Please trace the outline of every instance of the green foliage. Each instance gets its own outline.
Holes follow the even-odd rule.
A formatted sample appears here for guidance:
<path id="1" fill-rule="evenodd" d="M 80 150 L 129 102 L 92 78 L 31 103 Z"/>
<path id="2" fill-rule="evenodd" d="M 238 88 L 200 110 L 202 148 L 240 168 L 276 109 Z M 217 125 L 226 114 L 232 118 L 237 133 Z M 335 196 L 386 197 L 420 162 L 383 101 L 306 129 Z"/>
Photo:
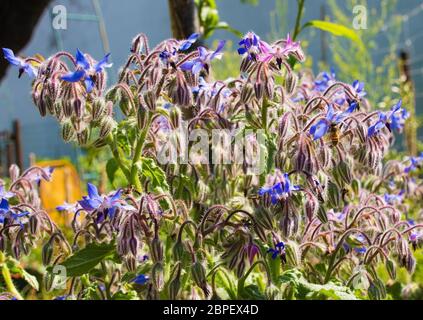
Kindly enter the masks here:
<path id="1" fill-rule="evenodd" d="M 202 31 L 202 36 L 206 39 L 210 37 L 214 32 L 216 30 L 221 29 L 226 30 L 233 33 L 238 36 L 243 35 L 239 31 L 233 28 L 226 22 L 220 20 L 219 14 L 216 2 L 215 0 L 194 0 L 197 6 L 200 24 Z"/>
<path id="2" fill-rule="evenodd" d="M 312 27 L 328 32 L 333 35 L 336 36 L 347 38 L 355 42 L 361 50 L 365 50 L 364 45 L 357 33 L 353 30 L 343 25 L 327 21 L 317 20 L 313 20 L 306 23 L 303 28 Z"/>
<path id="3" fill-rule="evenodd" d="M 297 270 L 288 270 L 281 275 L 279 281 L 287 287 L 285 290 L 289 294 L 291 298 L 300 299 L 307 299 L 332 300 L 357 300 L 357 297 L 353 294 L 349 288 L 332 282 L 330 282 L 324 285 L 311 283 Z"/>
<path id="4" fill-rule="evenodd" d="M 89 272 L 105 259 L 109 259 L 113 257 L 116 249 L 116 243 L 103 243 L 99 244 L 95 243 L 90 243 L 83 249 L 77 252 L 60 264 L 65 267 L 68 277 L 74 277 L 83 275 Z M 53 270 L 50 266 L 49 271 Z"/>

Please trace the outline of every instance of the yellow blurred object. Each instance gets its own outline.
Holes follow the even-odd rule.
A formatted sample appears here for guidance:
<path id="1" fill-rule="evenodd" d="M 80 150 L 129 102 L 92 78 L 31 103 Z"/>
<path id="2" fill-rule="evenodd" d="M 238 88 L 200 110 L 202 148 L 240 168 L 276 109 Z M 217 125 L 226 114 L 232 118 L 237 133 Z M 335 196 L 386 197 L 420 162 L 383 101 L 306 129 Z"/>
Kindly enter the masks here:
<path id="1" fill-rule="evenodd" d="M 35 165 L 43 168 L 50 167 L 54 168 L 51 181 L 50 182 L 42 181 L 40 187 L 40 194 L 42 205 L 57 224 L 62 225 L 72 219 L 72 215 L 61 213 L 56 210 L 57 206 L 61 205 L 65 202 L 70 203 L 74 203 L 82 198 L 82 193 L 80 179 L 77 171 L 70 161 L 64 160 L 51 160 L 47 161 L 41 161 L 36 163 Z"/>

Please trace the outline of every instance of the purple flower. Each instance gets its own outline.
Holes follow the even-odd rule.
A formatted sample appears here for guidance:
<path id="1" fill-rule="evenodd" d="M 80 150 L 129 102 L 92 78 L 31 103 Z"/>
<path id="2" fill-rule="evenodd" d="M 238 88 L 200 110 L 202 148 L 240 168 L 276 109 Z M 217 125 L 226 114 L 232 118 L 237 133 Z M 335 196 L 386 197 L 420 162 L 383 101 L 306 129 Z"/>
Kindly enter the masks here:
<path id="1" fill-rule="evenodd" d="M 8 199 L 13 197 L 16 195 L 12 192 L 6 191 L 4 187 L 4 185 L 0 185 L 0 202 L 3 199 Z"/>
<path id="2" fill-rule="evenodd" d="M 147 283 L 149 279 L 148 275 L 140 274 L 136 276 L 132 281 L 134 283 L 139 285 L 143 285 Z"/>
<path id="3" fill-rule="evenodd" d="M 69 73 L 61 77 L 62 80 L 69 82 L 77 82 L 84 78 L 85 83 L 87 92 L 91 92 L 94 86 L 94 81 L 92 77 L 96 74 L 103 72 L 105 68 L 109 68 L 113 65 L 107 62 L 111 53 L 106 54 L 103 59 L 93 65 L 90 64 L 90 63 L 83 53 L 77 48 L 76 57 L 76 61 L 78 69 L 71 73 Z"/>
<path id="4" fill-rule="evenodd" d="M 285 244 L 282 242 L 280 242 L 275 245 L 275 248 L 269 248 L 266 252 L 271 254 L 271 258 L 274 260 L 279 256 L 280 256 L 281 260 L 285 262 L 286 262 L 285 249 Z"/>
<path id="5" fill-rule="evenodd" d="M 269 45 L 265 42 L 260 40 L 259 36 L 258 36 L 253 32 L 248 32 L 244 37 L 238 44 L 239 44 L 240 48 L 237 49 L 239 55 L 243 55 L 247 53 L 247 56 L 249 60 L 257 60 L 257 56 L 263 53 L 269 53 L 271 49 Z"/>
<path id="6" fill-rule="evenodd" d="M 184 63 L 179 67 L 185 71 L 190 71 L 194 74 L 198 74 L 203 68 L 208 72 L 210 67 L 210 63 L 214 58 L 220 59 L 222 55 L 221 51 L 225 44 L 225 40 L 220 41 L 216 50 L 212 52 L 203 47 L 199 47 L 198 50 L 199 56 L 192 60 Z"/>
<path id="7" fill-rule="evenodd" d="M 404 171 L 405 173 L 409 173 L 413 171 L 415 171 L 420 168 L 420 167 L 423 162 L 423 152 L 422 152 L 419 157 L 410 157 L 410 165 L 405 168 Z"/>
<path id="8" fill-rule="evenodd" d="M 366 97 L 367 93 L 365 90 L 364 92 L 364 86 L 365 86 L 364 82 L 360 82 L 359 80 L 355 80 L 352 85 L 352 87 L 356 93 L 356 95 L 360 98 Z"/>
<path id="9" fill-rule="evenodd" d="M 188 37 L 189 38 L 184 41 L 183 41 L 178 50 L 181 51 L 185 51 L 189 49 L 197 40 L 199 36 L 199 34 L 198 33 L 194 33 Z"/>
<path id="10" fill-rule="evenodd" d="M 162 63 L 167 66 L 170 63 L 174 68 L 174 62 L 175 62 L 173 58 L 177 56 L 177 52 L 180 51 L 185 51 L 189 49 L 192 45 L 194 43 L 195 43 L 199 36 L 199 34 L 195 33 L 188 38 L 189 39 L 184 40 L 178 48 L 173 47 L 173 50 L 169 51 L 168 50 L 164 50 L 159 53 L 159 57 Z"/>
<path id="11" fill-rule="evenodd" d="M 30 181 L 34 182 L 39 185 L 42 179 L 49 181 L 51 180 L 52 174 L 54 171 L 54 167 L 47 167 L 43 168 L 39 168 L 38 170 L 32 170 L 28 172 L 24 177 Z"/>
<path id="12" fill-rule="evenodd" d="M 397 104 L 393 106 L 389 113 L 379 112 L 379 118 L 377 122 L 373 126 L 369 127 L 368 132 L 368 136 L 371 137 L 378 133 L 382 129 L 386 126 L 389 130 L 394 129 L 400 132 L 403 128 L 405 120 L 409 117 L 408 113 L 405 109 L 401 107 L 402 105 L 402 100 L 399 100 Z"/>
<path id="13" fill-rule="evenodd" d="M 331 125 L 335 125 L 339 123 L 354 111 L 357 107 L 357 103 L 353 102 L 345 112 L 339 113 L 335 113 L 332 105 L 329 104 L 327 114 L 325 118 L 321 119 L 314 125 L 310 129 L 310 133 L 313 137 L 314 141 L 320 139 L 328 132 Z"/>
<path id="14" fill-rule="evenodd" d="M 314 83 L 315 85 L 315 89 L 320 92 L 324 92 L 326 90 L 335 82 L 336 82 L 336 76 L 335 72 L 333 68 L 331 68 L 331 72 L 330 73 L 326 72 L 324 72 L 321 74 L 321 78 L 317 80 L 316 79 Z"/>
<path id="15" fill-rule="evenodd" d="M 34 68 L 31 64 L 27 62 L 23 59 L 15 56 L 13 51 L 10 49 L 6 48 L 2 48 L 3 50 L 4 58 L 11 64 L 18 67 L 19 69 L 19 73 L 18 77 L 20 78 L 23 72 L 27 73 L 31 78 L 33 78 L 37 76 L 37 69 Z"/>
<path id="16" fill-rule="evenodd" d="M 74 213 L 79 209 L 80 209 L 79 203 L 71 204 L 65 202 L 61 205 L 56 207 L 56 210 L 61 211 L 71 212 Z"/>
<path id="17" fill-rule="evenodd" d="M 101 219 L 97 222 L 101 222 L 104 218 L 108 216 L 111 218 L 113 218 L 115 211 L 118 207 L 121 207 L 121 203 L 120 198 L 122 191 L 121 189 L 117 190 L 116 192 L 109 196 L 99 195 L 97 187 L 90 183 L 89 182 L 87 187 L 88 191 L 88 196 L 84 196 L 82 200 L 78 201 L 79 205 L 85 210 L 89 212 L 96 210 L 98 210 L 101 214 L 102 212 Z"/>
<path id="18" fill-rule="evenodd" d="M 260 48 L 263 53 L 260 58 L 260 61 L 267 62 L 274 58 L 275 58 L 277 63 L 280 69 L 283 60 L 288 59 L 292 55 L 299 61 L 304 61 L 305 57 L 300 45 L 300 42 L 294 42 L 288 33 L 287 39 L 283 41 L 285 46 L 281 47 L 279 46 L 271 47 L 266 43 L 262 42 Z"/>
<path id="19" fill-rule="evenodd" d="M 280 200 L 286 199 L 287 197 L 291 195 L 292 191 L 298 191 L 301 187 L 291 184 L 288 173 L 283 174 L 283 177 L 278 171 L 273 178 L 273 181 L 268 184 L 270 186 L 260 188 L 258 195 L 263 196 L 266 194 L 270 195 L 272 204 L 276 204 Z"/>
<path id="20" fill-rule="evenodd" d="M 401 203 L 403 201 L 403 197 L 404 191 L 403 189 L 398 195 L 394 194 L 385 194 L 384 197 L 385 202 L 389 204 L 389 205 L 393 205 L 397 203 Z"/>
<path id="21" fill-rule="evenodd" d="M 6 199 L 2 199 L 0 203 L 0 223 L 4 224 L 5 222 L 10 220 L 14 223 L 18 223 L 22 226 L 20 227 L 23 228 L 23 224 L 21 219 L 29 215 L 29 212 L 19 212 L 17 213 L 12 211 L 10 207 L 9 203 Z"/>

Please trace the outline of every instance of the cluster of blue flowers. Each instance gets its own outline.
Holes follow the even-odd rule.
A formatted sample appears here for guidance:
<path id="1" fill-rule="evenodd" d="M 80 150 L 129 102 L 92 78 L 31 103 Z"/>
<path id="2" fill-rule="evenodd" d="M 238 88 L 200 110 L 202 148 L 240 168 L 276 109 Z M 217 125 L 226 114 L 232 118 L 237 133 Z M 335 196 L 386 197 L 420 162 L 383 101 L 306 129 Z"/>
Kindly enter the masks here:
<path id="1" fill-rule="evenodd" d="M 410 116 L 406 109 L 402 108 L 402 100 L 399 100 L 397 104 L 392 107 L 391 111 L 387 113 L 383 112 L 379 112 L 379 118 L 377 122 L 368 129 L 368 136 L 371 137 L 377 134 L 381 130 L 386 127 L 390 130 L 396 130 L 400 133 L 403 129 L 405 120 Z"/>
<path id="2" fill-rule="evenodd" d="M 417 157 L 410 157 L 409 162 L 410 160 L 410 165 L 408 166 L 404 169 L 405 173 L 409 173 L 415 171 L 423 165 L 423 152 Z"/>

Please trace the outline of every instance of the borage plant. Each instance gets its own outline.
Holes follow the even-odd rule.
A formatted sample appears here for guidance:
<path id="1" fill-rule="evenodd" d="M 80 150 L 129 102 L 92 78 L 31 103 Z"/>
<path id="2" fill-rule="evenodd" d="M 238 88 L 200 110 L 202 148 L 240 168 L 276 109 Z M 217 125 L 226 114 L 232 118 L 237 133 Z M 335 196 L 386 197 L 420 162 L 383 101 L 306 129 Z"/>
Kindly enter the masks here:
<path id="1" fill-rule="evenodd" d="M 186 40 L 169 39 L 150 49 L 146 35 L 140 34 L 134 38 L 128 59 L 120 70 L 117 83 L 106 89 L 108 54 L 99 61 L 78 50 L 76 55 L 60 52 L 46 59 L 40 57 L 17 58 L 10 49 L 3 49 L 7 60 L 34 79 L 32 86 L 32 96 L 41 116 L 52 115 L 61 124 L 63 140 L 94 148 L 109 147 L 112 156 L 106 165 L 110 183 L 119 172 L 127 182 L 118 189 L 102 195 L 93 184 L 88 184 L 88 195 L 75 204 L 64 204 L 57 209 L 70 216 L 73 234 L 61 230 L 41 207 L 37 189 L 40 179 L 50 180 L 51 170 L 31 167 L 20 176 L 15 166 L 11 168 L 10 183 L 1 182 L 0 234 L 1 254 L 0 264 L 4 281 L 3 299 L 22 299 L 9 274 L 19 272 L 38 291 L 38 282 L 23 269 L 19 259 L 30 252 L 31 247 L 42 246 L 42 259 L 46 269 L 43 283 L 49 297 L 61 299 L 327 299 L 386 298 L 386 284 L 379 278 L 382 265 L 394 280 L 397 269 L 403 267 L 412 274 L 416 266 L 413 252 L 422 242 L 421 224 L 409 214 L 410 208 L 423 194 L 422 184 L 415 172 L 423 162 L 423 156 L 385 162 L 384 158 L 394 140 L 393 131 L 401 131 L 408 114 L 399 101 L 390 111 L 373 111 L 367 101 L 363 83 L 346 84 L 338 81 L 332 73 L 322 73 L 315 77 L 308 72 L 294 72 L 292 61 L 303 62 L 305 57 L 300 45 L 289 37 L 269 44 L 250 31 L 240 42 L 241 72 L 237 78 L 213 81 L 212 65 L 222 54 L 224 41 L 211 51 L 203 47 L 188 51 L 198 36 L 194 35 Z M 217 132 L 226 139 L 226 145 L 214 138 Z"/>

